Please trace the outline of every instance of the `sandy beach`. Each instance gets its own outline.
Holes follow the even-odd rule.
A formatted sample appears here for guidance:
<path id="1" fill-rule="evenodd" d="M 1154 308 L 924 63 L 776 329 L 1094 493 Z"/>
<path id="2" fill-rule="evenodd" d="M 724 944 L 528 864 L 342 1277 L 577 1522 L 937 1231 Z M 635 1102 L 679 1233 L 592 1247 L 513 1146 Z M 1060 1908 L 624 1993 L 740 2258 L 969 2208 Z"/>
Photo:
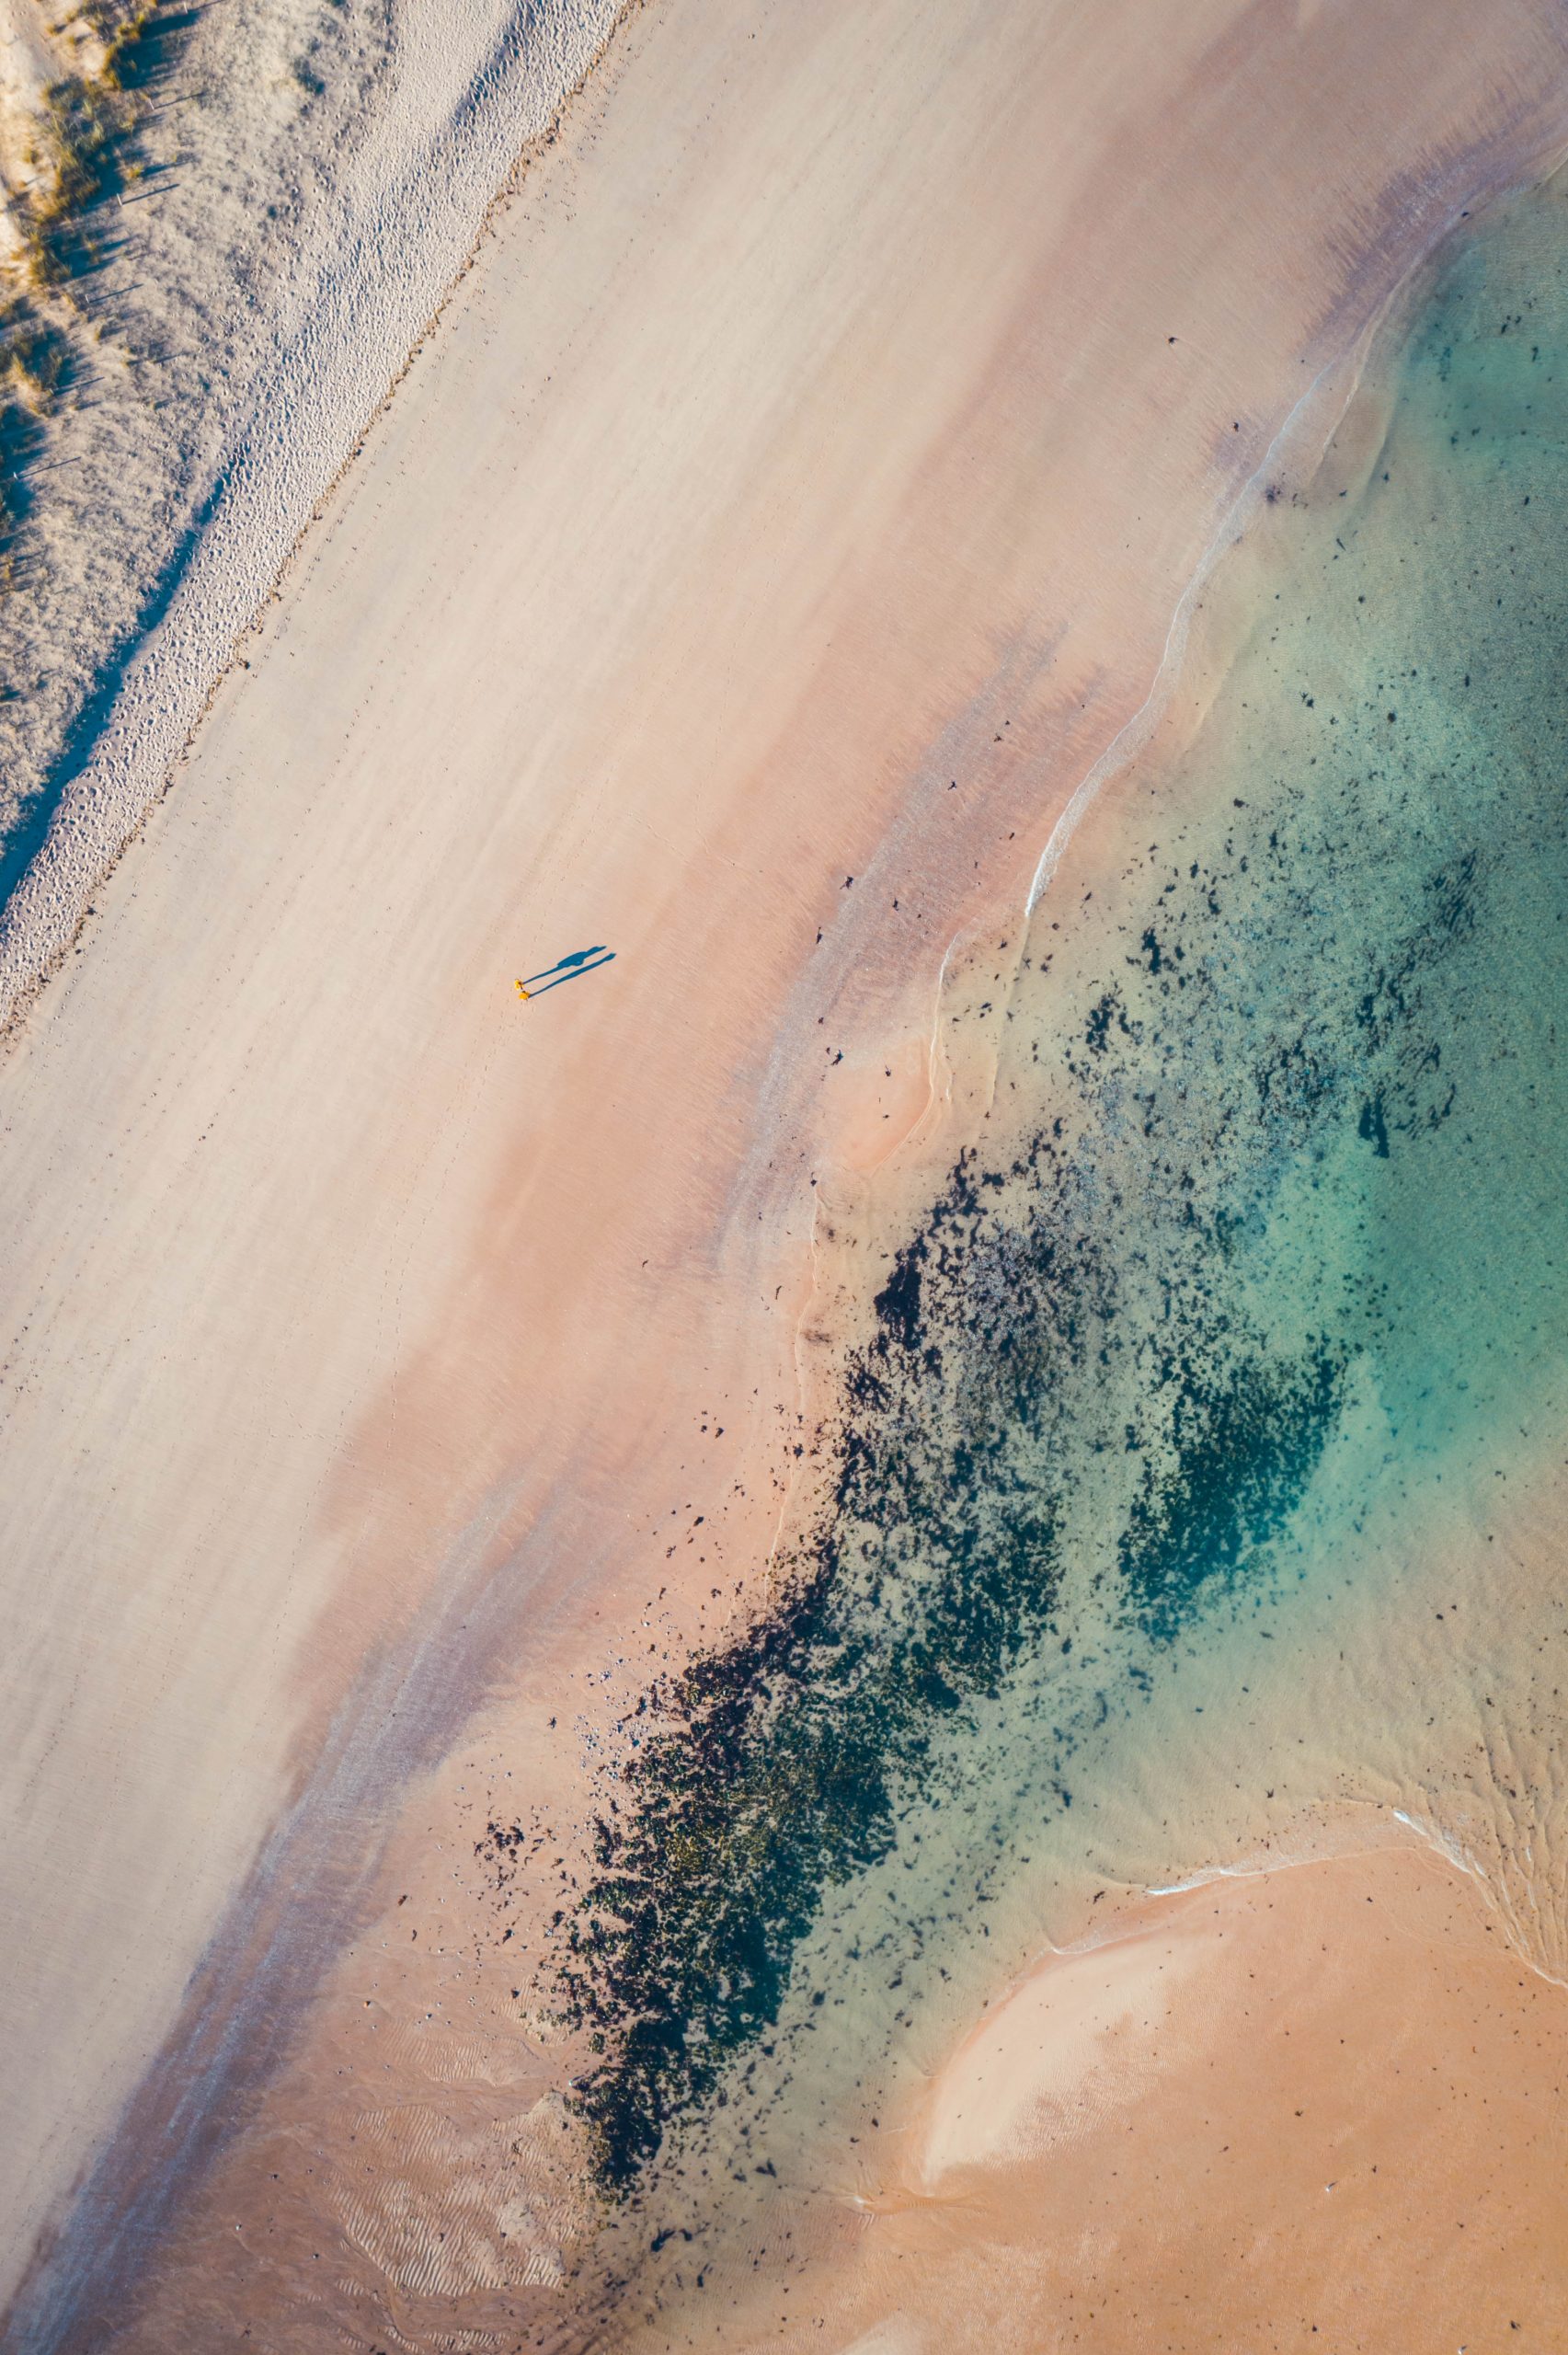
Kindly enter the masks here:
<path id="1" fill-rule="evenodd" d="M 1290 421 L 1339 400 L 1387 299 L 1462 213 L 1543 166 L 1568 132 L 1561 25 L 1544 6 L 1201 6 L 1154 22 L 1148 8 L 669 5 L 638 12 L 494 222 L 477 261 L 313 529 L 0 1068 L 9 1235 L 2 1288 L 6 1709 L 0 1954 L 11 2005 L 10 2129 L 0 2161 L 7 2347 L 200 2349 L 238 2316 L 261 2346 L 455 2345 L 573 2334 L 561 2287 L 577 2223 L 545 2161 L 564 2072 L 486 1932 L 496 1888 L 473 1862 L 498 1809 L 570 1798 L 637 1673 L 760 1596 L 796 1466 L 818 1190 L 876 1167 L 931 1112 L 931 1030 L 948 945 L 1023 900 L 1057 815 L 1154 684 L 1180 598 Z M 1072 2149 L 1036 2133 L 1033 2092 L 982 2133 L 958 2076 L 941 2086 L 905 2232 L 942 2297 L 978 2298 L 965 2256 L 930 2255 L 956 2172 L 1001 2214 L 1058 2214 L 1049 2257 L 1019 2233 L 1017 2268 L 1083 2315 L 1082 2344 L 1202 2348 L 1276 2310 L 1232 2246 L 1278 2228 L 1248 2207 L 1264 2162 L 1229 2120 L 1216 2052 L 1255 1971 L 1273 1986 L 1270 2097 L 1245 2129 L 1276 2147 L 1304 2062 L 1394 1993 L 1385 1913 L 1456 2043 L 1491 2036 L 1499 2152 L 1528 2132 L 1532 2198 L 1496 2243 L 1537 2346 L 1562 2323 L 1540 2260 L 1561 2219 L 1525 2072 L 1503 2051 L 1539 1993 L 1436 1867 L 1395 1856 L 1176 1900 L 1139 1934 L 1192 1959 L 1151 1991 L 1142 1965 L 1060 1997 L 1080 2092 L 1168 2026 L 1182 2055 L 1140 2088 L 1145 2238 L 1105 2222 L 1102 2167 L 1127 2122 L 1097 2090 Z M 1367 2111 L 1327 2112 L 1273 2179 L 1294 2217 L 1314 2204 L 1288 2285 L 1344 2338 L 1394 2215 L 1367 2186 L 1387 2085 L 1366 2062 Z M 1407 2205 L 1425 2210 L 1474 2076 L 1460 2072 L 1389 2122 Z M 1208 2169 L 1209 2240 L 1175 2268 L 1163 2187 L 1177 2165 Z M 858 2279 L 843 2293 L 868 2350 L 929 2343 Z M 599 942 L 614 960 L 528 1004 L 514 980 Z M 1435 2237 L 1418 2262 L 1434 2328 L 1459 2311 Z M 1292 1978 L 1309 1892 L 1335 1973 Z M 1322 2290 L 1348 2211 L 1363 2272 Z M 1555 2018 L 1529 2066 L 1559 2068 Z"/>

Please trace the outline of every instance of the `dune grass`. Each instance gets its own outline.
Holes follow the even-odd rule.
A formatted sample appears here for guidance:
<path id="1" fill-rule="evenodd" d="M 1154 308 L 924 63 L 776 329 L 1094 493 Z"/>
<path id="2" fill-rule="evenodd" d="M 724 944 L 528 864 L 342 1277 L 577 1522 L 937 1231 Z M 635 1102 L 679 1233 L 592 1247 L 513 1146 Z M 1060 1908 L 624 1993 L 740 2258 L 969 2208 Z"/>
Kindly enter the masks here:
<path id="1" fill-rule="evenodd" d="M 80 13 L 102 48 L 96 72 L 68 75 L 47 87 L 39 131 L 43 167 L 33 187 L 14 202 L 14 215 L 20 234 L 13 292 L 0 298 L 0 594 L 16 585 L 10 549 L 25 509 L 22 476 L 42 444 L 44 425 L 74 370 L 79 315 L 70 286 L 100 258 L 91 214 L 141 175 L 134 147 L 142 111 L 131 87 L 138 52 L 156 17 L 155 0 L 87 0 Z"/>

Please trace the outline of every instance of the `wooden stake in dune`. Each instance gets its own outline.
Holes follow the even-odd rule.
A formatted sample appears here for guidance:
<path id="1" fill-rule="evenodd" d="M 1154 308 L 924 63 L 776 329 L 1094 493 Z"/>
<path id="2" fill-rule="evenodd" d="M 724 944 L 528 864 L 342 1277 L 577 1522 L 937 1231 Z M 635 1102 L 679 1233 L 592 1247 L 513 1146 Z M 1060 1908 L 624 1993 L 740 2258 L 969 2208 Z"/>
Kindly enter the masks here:
<path id="1" fill-rule="evenodd" d="M 520 999 L 526 1001 L 613 960 L 614 953 L 600 945 L 585 950 L 574 952 L 557 960 L 555 964 L 527 979 L 518 979 L 515 984 Z"/>

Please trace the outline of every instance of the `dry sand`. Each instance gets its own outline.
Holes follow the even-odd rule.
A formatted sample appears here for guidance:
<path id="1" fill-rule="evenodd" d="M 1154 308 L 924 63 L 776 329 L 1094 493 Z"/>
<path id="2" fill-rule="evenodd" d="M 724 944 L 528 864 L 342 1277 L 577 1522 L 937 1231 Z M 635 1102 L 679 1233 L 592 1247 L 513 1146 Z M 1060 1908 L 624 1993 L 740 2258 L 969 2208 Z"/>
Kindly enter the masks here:
<path id="1" fill-rule="evenodd" d="M 864 1167 L 920 1114 L 935 976 L 947 942 L 1029 877 L 1054 815 L 1150 689 L 1181 592 L 1287 419 L 1454 213 L 1562 138 L 1561 27 L 1545 7 L 1100 7 L 680 4 L 642 14 L 518 198 L 321 525 L 4 1069 L 6 1715 L 0 1963 L 11 1999 L 11 2123 L 0 2164 L 6 2284 L 63 2222 L 14 2343 L 97 2344 L 131 2279 L 120 2228 L 218 2223 L 195 2197 L 201 2169 L 294 2038 L 294 2097 L 323 2054 L 308 2000 L 350 1928 L 381 1943 L 412 1855 L 433 1893 L 470 1824 L 441 1761 L 481 1704 L 502 1727 L 482 1771 L 565 1787 L 577 1767 L 569 1674 L 656 1650 L 641 1606 L 666 1581 L 680 1626 L 764 1562 L 790 1458 L 796 1322 L 808 1293 L 812 1180 L 841 1159 Z M 314 2287 L 305 2208 L 261 2274 L 231 2215 L 222 2305 L 265 2344 L 342 2344 Z M 429 2213 L 408 2294 L 483 2299 L 485 2275 Z M 594 940 L 617 951 L 605 971 L 523 1008 L 512 977 Z M 177 2263 L 145 2344 L 212 2344 Z M 366 2316 L 394 2292 L 367 2225 L 351 2292 Z M 511 2026 L 518 2082 L 550 2078 Z"/>

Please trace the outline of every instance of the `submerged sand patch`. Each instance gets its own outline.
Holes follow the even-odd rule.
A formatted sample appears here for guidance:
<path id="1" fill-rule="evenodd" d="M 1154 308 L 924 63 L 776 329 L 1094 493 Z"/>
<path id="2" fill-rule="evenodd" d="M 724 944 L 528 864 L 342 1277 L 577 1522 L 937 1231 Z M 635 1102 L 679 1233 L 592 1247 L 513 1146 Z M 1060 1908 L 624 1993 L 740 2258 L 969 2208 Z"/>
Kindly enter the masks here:
<path id="1" fill-rule="evenodd" d="M 993 2009 L 939 2075 L 932 2090 L 923 2146 L 921 2183 L 929 2190 L 965 2167 L 1007 2165 L 1093 2131 L 1104 2107 L 1131 2098 L 1135 2088 L 1157 2069 L 1166 2044 L 1165 2032 L 1188 1975 L 1203 1963 L 1202 1947 L 1195 1936 L 1161 1924 L 1088 1951 L 1054 1955 Z"/>
<path id="2" fill-rule="evenodd" d="M 975 2063 L 986 2029 L 956 2053 L 933 2091 L 934 2114 L 914 2142 L 921 2172 L 887 2181 L 854 2261 L 825 2303 L 836 2317 L 821 2344 L 849 2346 L 883 2295 L 924 2320 L 918 2348 L 1091 2348 L 1207 2355 L 1217 2347 L 1363 2349 L 1557 2348 L 1568 2322 L 1562 2258 L 1568 2200 L 1555 2155 L 1568 2080 L 1568 1993 L 1522 1962 L 1472 1883 L 1423 1848 L 1395 1847 L 1221 1879 L 1148 1904 L 1132 1937 L 1048 1961 L 1006 2006 L 1014 2070 L 1059 2082 L 1063 2052 L 1053 1980 L 1078 2012 L 1117 2026 L 1096 2039 L 1096 2095 L 1066 2135 L 1020 2142 L 1011 2126 L 1017 2085 L 992 2078 L 988 2103 Z M 935 2196 L 927 2172 L 943 2108 L 960 2089 L 971 2110 L 969 2165 L 946 2164 Z M 1155 1957 L 1174 1947 L 1185 1962 L 1148 2001 Z"/>

